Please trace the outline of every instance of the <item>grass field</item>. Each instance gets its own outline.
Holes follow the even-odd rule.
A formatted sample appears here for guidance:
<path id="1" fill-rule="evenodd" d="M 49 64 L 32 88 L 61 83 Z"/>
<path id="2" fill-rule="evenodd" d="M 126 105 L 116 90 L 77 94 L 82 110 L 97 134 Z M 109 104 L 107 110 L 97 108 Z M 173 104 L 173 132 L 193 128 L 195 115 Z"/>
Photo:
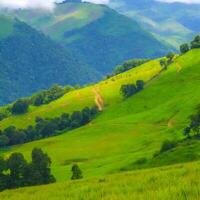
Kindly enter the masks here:
<path id="1" fill-rule="evenodd" d="M 45 193 L 36 188 L 22 190 L 16 194 L 22 196 L 17 199 L 22 199 L 35 192 L 36 192 L 32 199 L 101 199 L 102 195 L 107 199 L 197 199 L 199 182 L 198 178 L 194 178 L 195 176 L 199 177 L 199 164 L 189 164 L 182 167 L 173 167 L 150 170 L 106 177 L 110 182 L 97 183 L 100 178 L 109 174 L 117 173 L 123 169 L 131 169 L 131 165 L 138 160 L 144 158 L 151 161 L 154 152 L 159 150 L 163 140 L 170 139 L 178 140 L 183 138 L 182 132 L 189 121 L 188 116 L 194 113 L 196 108 L 200 102 L 200 80 L 199 76 L 200 70 L 200 50 L 193 50 L 184 55 L 177 57 L 172 65 L 165 71 L 155 77 L 160 71 L 159 61 L 152 61 L 118 76 L 101 82 L 95 85 L 71 92 L 53 103 L 38 108 L 34 107 L 25 115 L 11 117 L 2 121 L 0 126 L 5 127 L 12 124 L 18 127 L 23 127 L 33 123 L 35 116 L 55 116 L 59 115 L 63 112 L 68 112 L 88 106 L 93 105 L 95 97 L 93 90 L 96 89 L 104 100 L 105 107 L 95 120 L 83 127 L 63 134 L 59 136 L 41 140 L 1 150 L 2 154 L 7 156 L 12 152 L 22 152 L 26 158 L 30 158 L 30 152 L 35 147 L 39 147 L 49 154 L 52 159 L 52 170 L 57 180 L 62 182 L 55 185 L 43 187 Z M 189 146 L 193 148 L 181 146 L 174 151 L 162 156 L 160 164 L 164 165 L 181 162 L 192 161 L 187 159 L 190 154 L 187 154 L 187 149 L 192 152 L 198 154 L 194 160 L 199 159 L 199 153 L 198 142 Z M 148 81 L 144 90 L 129 99 L 125 101 L 120 97 L 119 89 L 122 83 L 130 83 L 140 79 Z M 99 177 L 98 179 L 86 180 L 82 182 L 62 183 L 70 178 L 71 174 L 70 170 L 72 163 L 78 163 L 82 170 L 85 178 Z M 2 193 L 0 199 L 8 199 L 15 194 L 11 191 Z M 120 176 L 123 181 L 118 182 Z M 159 166 L 159 160 L 155 161 Z M 76 188 L 80 186 L 80 190 Z"/>
<path id="2" fill-rule="evenodd" d="M 140 200 L 187 200 L 198 200 L 200 195 L 200 162 L 194 163 L 171 166 L 168 167 L 151 169 L 106 176 L 99 179 L 88 179 L 81 181 L 68 181 L 45 186 L 34 187 L 22 189 L 7 191 L 0 193 L 0 200 L 25 200 L 29 199 L 34 200 L 79 200 Z"/>

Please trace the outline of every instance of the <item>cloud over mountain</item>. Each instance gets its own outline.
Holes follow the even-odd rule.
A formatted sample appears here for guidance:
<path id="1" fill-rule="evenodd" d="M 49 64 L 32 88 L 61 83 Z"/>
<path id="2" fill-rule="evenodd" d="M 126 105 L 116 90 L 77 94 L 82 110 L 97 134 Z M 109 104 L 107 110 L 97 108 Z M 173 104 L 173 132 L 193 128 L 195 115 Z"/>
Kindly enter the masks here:
<path id="1" fill-rule="evenodd" d="M 62 0 L 0 0 L 0 8 L 17 9 L 24 9 L 28 8 L 32 9 L 36 9 L 40 8 L 41 9 L 52 10 L 54 7 L 56 2 L 57 3 L 64 1 Z"/>
<path id="2" fill-rule="evenodd" d="M 160 1 L 168 3 L 172 3 L 177 2 L 189 4 L 200 4 L 200 0 L 158 0 L 156 1 Z"/>

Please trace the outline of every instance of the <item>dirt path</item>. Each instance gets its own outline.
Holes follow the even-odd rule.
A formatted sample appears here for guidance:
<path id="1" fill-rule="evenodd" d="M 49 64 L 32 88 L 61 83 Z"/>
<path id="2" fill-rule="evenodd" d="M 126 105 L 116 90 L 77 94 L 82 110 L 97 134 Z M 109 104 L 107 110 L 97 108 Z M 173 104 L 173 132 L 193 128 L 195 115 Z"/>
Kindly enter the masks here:
<path id="1" fill-rule="evenodd" d="M 95 96 L 94 97 L 95 104 L 96 104 L 100 112 L 101 111 L 102 111 L 104 107 L 104 101 L 102 97 L 99 92 L 99 88 L 93 88 L 93 92 Z"/>

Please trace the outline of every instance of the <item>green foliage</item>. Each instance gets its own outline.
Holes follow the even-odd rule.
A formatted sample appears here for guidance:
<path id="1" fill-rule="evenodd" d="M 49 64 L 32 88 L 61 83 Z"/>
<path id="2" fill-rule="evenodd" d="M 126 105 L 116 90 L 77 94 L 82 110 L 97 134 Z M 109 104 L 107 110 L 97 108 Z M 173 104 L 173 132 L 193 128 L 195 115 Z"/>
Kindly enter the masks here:
<path id="1" fill-rule="evenodd" d="M 189 51 L 190 49 L 189 45 L 186 43 L 185 43 L 181 45 L 180 48 L 180 52 L 183 54 Z"/>
<path id="2" fill-rule="evenodd" d="M 28 186 L 46 184 L 55 182 L 55 179 L 53 175 L 51 175 L 51 171 L 50 167 L 51 163 L 51 160 L 47 154 L 46 154 L 40 149 L 36 148 L 32 150 L 32 160 L 29 164 L 25 159 L 24 156 L 20 153 L 12 153 L 9 157 L 9 158 L 5 160 L 4 158 L 0 157 L 0 190 L 8 189 L 12 188 L 16 188 L 24 186 Z"/>
<path id="3" fill-rule="evenodd" d="M 83 177 L 82 172 L 78 165 L 76 164 L 75 163 L 72 167 L 71 172 L 72 170 L 72 175 L 71 179 L 73 180 L 82 179 Z"/>
<path id="4" fill-rule="evenodd" d="M 12 114 L 23 114 L 27 112 L 29 107 L 29 103 L 28 101 L 23 99 L 20 99 L 16 101 L 13 105 L 11 109 Z"/>
<path id="5" fill-rule="evenodd" d="M 200 110 L 198 107 L 198 112 L 195 114 L 190 116 L 190 118 L 191 122 L 190 122 L 189 126 L 188 126 L 184 129 L 183 134 L 189 138 L 190 138 L 192 132 L 195 135 L 199 136 L 200 134 Z"/>
<path id="6" fill-rule="evenodd" d="M 0 105 L 14 101 L 19 98 L 32 94 L 42 89 L 50 88 L 55 83 L 62 85 L 68 84 L 73 85 L 78 83 L 82 84 L 95 81 L 101 76 L 96 71 L 88 67 L 78 55 L 58 44 L 47 37 L 43 34 L 37 31 L 26 24 L 16 20 L 13 20 L 13 33 L 3 39 L 0 38 L 0 72 L 1 70 L 0 79 Z M 52 99 L 44 99 L 48 102 Z"/>
<path id="7" fill-rule="evenodd" d="M 133 60 L 129 60 L 125 62 L 121 65 L 116 67 L 114 71 L 114 73 L 115 75 L 121 73 L 122 73 L 129 70 L 133 68 L 141 65 L 149 61 L 149 59 L 131 59 Z"/>
<path id="8" fill-rule="evenodd" d="M 34 95 L 30 100 L 31 101 L 33 105 L 38 106 L 42 105 L 43 104 L 47 104 L 61 97 L 68 92 L 72 90 L 72 87 L 68 86 L 64 87 L 62 87 L 58 85 L 55 85 L 50 88 L 50 89 L 42 91 Z"/>
<path id="9" fill-rule="evenodd" d="M 125 99 L 130 97 L 140 91 L 143 90 L 144 86 L 144 81 L 142 80 L 137 80 L 136 83 L 136 85 L 132 84 L 128 84 L 124 85 L 121 86 L 120 91 L 122 95 Z"/>
<path id="10" fill-rule="evenodd" d="M 136 83 L 136 87 L 138 92 L 144 89 L 144 86 L 145 84 L 143 80 L 137 80 Z"/>
<path id="11" fill-rule="evenodd" d="M 0 147 L 4 147 L 6 146 L 20 144 L 43 138 L 49 137 L 55 135 L 60 131 L 66 130 L 70 130 L 84 125 L 88 123 L 95 117 L 98 112 L 98 110 L 95 106 L 90 109 L 90 108 L 86 107 L 81 111 L 75 111 L 70 115 L 66 113 L 64 113 L 59 117 L 54 118 L 50 119 L 48 118 L 44 119 L 40 117 L 36 117 L 35 122 L 36 123 L 35 127 L 31 126 L 29 126 L 25 129 L 17 129 L 16 127 L 12 126 L 7 127 L 4 131 L 1 132 L 0 139 Z"/>
<path id="12" fill-rule="evenodd" d="M 189 47 L 189 44 L 185 43 L 180 46 L 180 52 L 183 54 L 187 52 L 191 49 L 200 48 L 200 35 L 197 35 L 191 42 Z"/>
<path id="13" fill-rule="evenodd" d="M 8 145 L 9 143 L 9 138 L 5 135 L 3 135 L 0 131 L 0 147 L 4 147 Z M 2 135 L 1 136 L 1 134 L 2 134 Z"/>
<path id="14" fill-rule="evenodd" d="M 121 93 L 122 94 L 124 98 L 128 98 L 135 94 L 137 91 L 137 89 L 135 85 L 133 84 L 125 84 L 127 85 L 122 85 L 120 89 Z"/>
<path id="15" fill-rule="evenodd" d="M 200 48 L 200 35 L 197 35 L 191 43 L 191 49 L 198 48 Z"/>
<path id="16" fill-rule="evenodd" d="M 177 143 L 178 142 L 167 140 L 165 140 L 162 145 L 160 151 L 160 153 L 162 153 L 170 150 L 176 147 Z"/>

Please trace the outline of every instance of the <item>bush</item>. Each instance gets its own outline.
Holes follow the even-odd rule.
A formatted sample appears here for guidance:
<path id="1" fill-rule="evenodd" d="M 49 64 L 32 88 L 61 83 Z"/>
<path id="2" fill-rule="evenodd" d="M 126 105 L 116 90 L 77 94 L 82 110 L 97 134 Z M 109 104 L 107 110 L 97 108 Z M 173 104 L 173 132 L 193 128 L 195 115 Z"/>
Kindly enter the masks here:
<path id="1" fill-rule="evenodd" d="M 176 147 L 177 145 L 177 143 L 175 141 L 165 140 L 162 145 L 160 151 L 160 153 L 162 153 L 170 150 Z"/>
<path id="2" fill-rule="evenodd" d="M 72 175 L 71 180 L 83 179 L 81 178 L 83 178 L 81 169 L 79 167 L 77 164 L 74 164 L 72 167 Z"/>
<path id="3" fill-rule="evenodd" d="M 133 84 L 125 84 L 127 85 L 122 85 L 120 90 L 124 98 L 127 98 L 133 95 L 137 92 L 137 89 L 135 85 Z"/>

